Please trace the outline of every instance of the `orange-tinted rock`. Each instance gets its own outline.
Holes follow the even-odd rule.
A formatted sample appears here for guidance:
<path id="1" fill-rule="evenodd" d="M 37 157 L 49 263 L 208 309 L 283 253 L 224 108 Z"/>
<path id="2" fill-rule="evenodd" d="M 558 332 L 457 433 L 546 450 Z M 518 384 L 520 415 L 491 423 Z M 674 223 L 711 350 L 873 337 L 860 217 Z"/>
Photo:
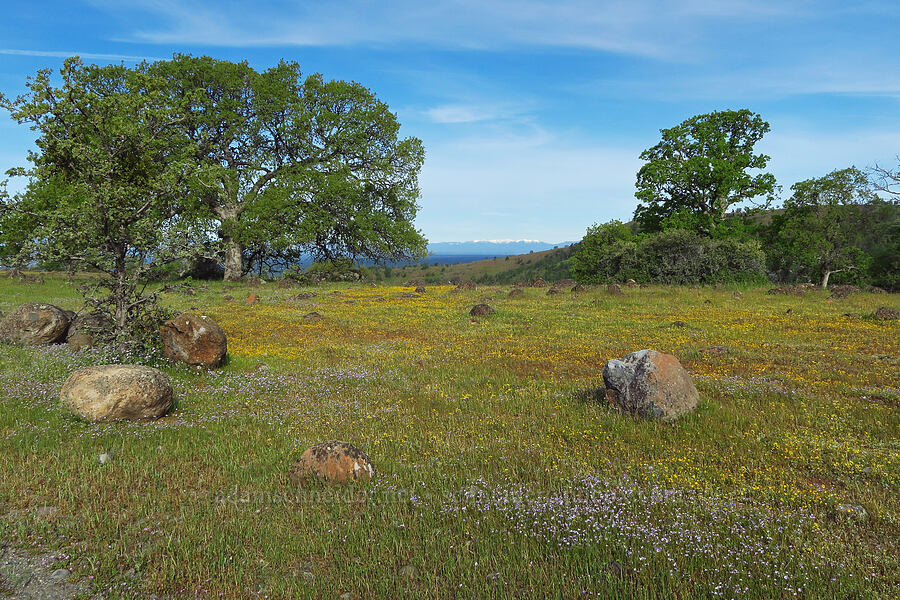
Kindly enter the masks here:
<path id="1" fill-rule="evenodd" d="M 318 444 L 309 448 L 301 455 L 300 459 L 291 466 L 290 473 L 291 479 L 296 483 L 302 483 L 311 477 L 320 478 L 332 483 L 339 483 L 343 484 L 370 479 L 374 476 L 374 469 L 369 458 L 365 452 L 346 442 L 334 440 Z"/>
<path id="2" fill-rule="evenodd" d="M 699 394 L 690 376 L 675 356 L 648 349 L 632 353 L 620 360 L 609 360 L 603 370 L 603 377 L 606 388 L 606 399 L 619 408 L 634 415 L 668 422 L 695 410 L 699 401 Z"/>
<path id="3" fill-rule="evenodd" d="M 222 364 L 227 352 L 227 341 L 225 333 L 212 318 L 185 313 L 164 323 L 160 331 L 163 344 L 163 352 L 168 359 L 209 368 L 216 367 Z"/>

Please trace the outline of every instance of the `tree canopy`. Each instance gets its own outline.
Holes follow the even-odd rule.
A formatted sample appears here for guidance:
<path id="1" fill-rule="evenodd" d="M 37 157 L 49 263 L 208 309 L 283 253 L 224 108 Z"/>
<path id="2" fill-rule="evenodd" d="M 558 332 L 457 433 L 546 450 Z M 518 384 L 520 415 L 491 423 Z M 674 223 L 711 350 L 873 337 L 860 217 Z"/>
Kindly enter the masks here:
<path id="1" fill-rule="evenodd" d="M 303 78 L 298 64 L 283 62 L 260 74 L 246 64 L 177 54 L 172 60 L 155 63 L 152 69 L 168 83 L 172 97 L 192 96 L 183 126 L 186 137 L 195 145 L 205 214 L 197 216 L 212 220 L 223 247 L 226 280 L 239 279 L 246 268 L 245 252 L 293 257 L 302 251 L 323 259 L 341 256 L 400 259 L 424 255 L 425 239 L 411 224 L 417 212 L 418 174 L 424 160 L 424 150 L 418 138 L 398 138 L 399 126 L 395 115 L 373 93 L 358 83 L 325 80 L 317 74 Z"/>
<path id="2" fill-rule="evenodd" d="M 779 269 L 821 280 L 822 287 L 826 287 L 832 274 L 866 267 L 869 257 L 859 246 L 872 215 L 868 208 L 877 200 L 866 174 L 853 167 L 833 171 L 827 175 L 798 182 L 792 186 L 793 195 L 784 202 L 784 211 L 773 218 L 772 229 L 774 241 L 773 246 L 781 248 Z"/>
<path id="3" fill-rule="evenodd" d="M 176 217 L 190 209 L 191 185 L 196 169 L 191 144 L 181 133 L 182 115 L 170 98 L 162 81 L 151 74 L 146 62 L 134 67 L 85 65 L 75 57 L 65 61 L 60 71 L 61 87 L 53 87 L 50 69 L 40 71 L 28 83 L 29 93 L 11 100 L 0 95 L 0 104 L 20 123 L 30 123 L 38 135 L 36 151 L 30 153 L 31 168 L 16 168 L 10 173 L 30 178 L 26 192 L 0 202 L 0 242 L 7 258 L 21 262 L 55 260 L 69 265 L 90 267 L 108 275 L 113 316 L 118 330 L 125 330 L 146 301 L 136 290 L 150 269 L 172 257 L 164 242 L 179 225 Z"/>
<path id="4" fill-rule="evenodd" d="M 746 109 L 734 111 L 722 111 L 691 117 L 675 127 L 661 130 L 661 142 L 641 153 L 640 158 L 646 162 L 637 173 L 636 194 L 639 203 L 634 216 L 643 231 L 658 231 L 664 229 L 664 220 L 669 218 L 681 225 L 688 221 L 697 229 L 709 233 L 722 222 L 729 207 L 737 203 L 758 198 L 770 199 L 775 189 L 775 177 L 768 173 L 752 173 L 766 167 L 769 157 L 763 154 L 754 154 L 753 147 L 769 130 L 769 124 L 758 115 Z"/>

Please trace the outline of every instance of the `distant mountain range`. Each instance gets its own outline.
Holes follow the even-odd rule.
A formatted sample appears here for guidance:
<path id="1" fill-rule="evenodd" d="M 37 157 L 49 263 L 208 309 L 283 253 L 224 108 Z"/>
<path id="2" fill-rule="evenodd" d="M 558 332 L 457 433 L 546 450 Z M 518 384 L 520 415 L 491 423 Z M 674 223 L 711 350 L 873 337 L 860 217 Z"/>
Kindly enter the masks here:
<path id="1" fill-rule="evenodd" d="M 557 246 L 562 247 L 574 242 L 549 243 L 535 240 L 476 240 L 464 242 L 444 242 L 432 243 L 428 245 L 429 252 L 437 256 L 460 255 L 506 256 L 524 254 L 552 249 Z"/>

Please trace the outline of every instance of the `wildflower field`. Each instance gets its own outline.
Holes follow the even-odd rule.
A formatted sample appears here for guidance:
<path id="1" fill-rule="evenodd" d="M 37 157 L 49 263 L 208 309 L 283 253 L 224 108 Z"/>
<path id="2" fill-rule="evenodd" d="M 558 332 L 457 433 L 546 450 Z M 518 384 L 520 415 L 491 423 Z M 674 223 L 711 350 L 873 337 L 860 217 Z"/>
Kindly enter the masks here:
<path id="1" fill-rule="evenodd" d="M 228 334 L 229 363 L 212 372 L 161 363 L 175 386 L 175 408 L 156 422 L 93 424 L 77 421 L 58 403 L 61 384 L 75 368 L 110 360 L 98 353 L 0 345 L 0 540 L 40 552 L 108 598 L 444 598 L 898 598 L 900 592 L 900 324 L 871 317 L 879 306 L 898 307 L 898 295 L 860 293 L 838 300 L 819 290 L 802 297 L 767 295 L 765 289 L 695 289 L 653 286 L 614 296 L 601 289 L 553 295 L 535 287 L 512 299 L 502 287 L 464 291 L 432 286 L 419 296 L 408 287 L 349 285 L 290 288 L 212 283 L 163 296 L 167 307 L 212 316 Z M 604 362 L 644 347 L 675 354 L 694 378 L 701 395 L 700 411 L 671 425 L 632 419 L 613 410 L 597 392 Z M 350 442 L 369 454 L 378 474 L 372 482 L 341 487 L 291 485 L 287 469 L 305 448 L 331 438 Z M 35 299 L 77 310 L 80 295 L 63 277 L 27 284 L 0 277 L 0 311 Z M 497 314 L 472 320 L 467 311 L 486 296 Z M 108 465 L 97 462 L 101 452 L 114 456 Z M 259 304 L 244 303 L 251 291 L 259 295 Z"/>

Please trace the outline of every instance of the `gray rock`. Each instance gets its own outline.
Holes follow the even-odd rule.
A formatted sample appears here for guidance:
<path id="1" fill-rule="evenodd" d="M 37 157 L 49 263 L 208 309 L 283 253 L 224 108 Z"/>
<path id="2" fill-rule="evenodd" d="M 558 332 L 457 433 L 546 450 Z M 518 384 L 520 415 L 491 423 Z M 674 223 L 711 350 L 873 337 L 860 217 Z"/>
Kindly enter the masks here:
<path id="1" fill-rule="evenodd" d="M 0 323 L 0 342 L 24 345 L 49 345 L 63 341 L 70 324 L 69 318 L 63 310 L 53 305 L 33 302 L 24 304 L 15 309 L 4 317 Z"/>
<path id="2" fill-rule="evenodd" d="M 848 504 L 840 504 L 835 508 L 834 515 L 835 517 L 858 521 L 863 521 L 867 520 L 869 515 L 864 507 L 860 505 Z"/>
<path id="3" fill-rule="evenodd" d="M 114 324 L 109 316 L 103 313 L 96 312 L 74 317 L 66 336 L 66 343 L 75 351 L 79 351 L 85 348 L 93 347 L 111 337 Z"/>
<path id="4" fill-rule="evenodd" d="M 72 573 L 67 569 L 61 568 L 63 569 L 58 569 L 54 571 L 50 575 L 50 579 L 56 581 L 62 581 L 67 579 Z"/>
<path id="5" fill-rule="evenodd" d="M 603 372 L 606 400 L 618 408 L 639 417 L 670 422 L 685 414 L 695 410 L 699 401 L 699 395 L 690 376 L 674 356 L 649 349 L 645 349 L 628 355 L 621 360 L 611 360 L 606 363 Z"/>
<path id="6" fill-rule="evenodd" d="M 108 453 L 104 453 L 99 455 L 98 460 L 99 464 L 104 465 L 109 463 L 112 462 L 112 455 Z"/>
<path id="7" fill-rule="evenodd" d="M 418 578 L 419 574 L 418 570 L 415 566 L 411 565 L 405 565 L 399 569 L 399 575 L 406 579 L 414 579 Z"/>

